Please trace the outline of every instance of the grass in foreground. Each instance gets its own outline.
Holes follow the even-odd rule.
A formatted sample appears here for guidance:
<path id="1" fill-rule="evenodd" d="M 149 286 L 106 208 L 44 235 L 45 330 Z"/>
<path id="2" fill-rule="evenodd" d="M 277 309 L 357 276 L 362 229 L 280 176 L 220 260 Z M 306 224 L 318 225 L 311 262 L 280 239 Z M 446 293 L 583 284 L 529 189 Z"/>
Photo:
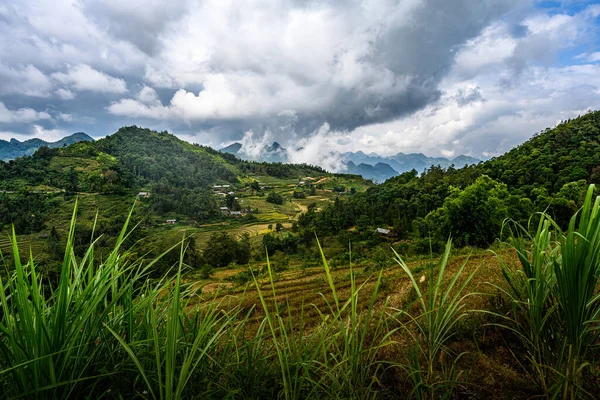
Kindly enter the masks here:
<path id="1" fill-rule="evenodd" d="M 467 262 L 461 263 L 449 277 L 450 242 L 438 265 L 429 264 L 422 279 L 398 257 L 399 265 L 410 280 L 412 302 L 403 307 L 391 306 L 389 297 L 380 300 L 384 285 L 384 270 L 361 282 L 351 264 L 343 291 L 320 248 L 327 294 L 321 294 L 323 301 L 292 309 L 289 300 L 278 295 L 272 265 L 267 261 L 267 287 L 254 278 L 259 304 L 248 307 L 242 296 L 223 305 L 220 301 L 199 301 L 193 284 L 184 284 L 181 275 L 185 272 L 183 239 L 174 280 L 153 281 L 147 278 L 156 260 L 131 262 L 123 243 L 128 234 L 128 218 L 110 254 L 100 262 L 94 256 L 95 240 L 81 258 L 73 253 L 75 208 L 58 285 L 46 284 L 38 274 L 33 256 L 22 264 L 15 234 L 11 239 L 15 262 L 8 279 L 0 281 L 0 398 L 62 399 L 67 398 L 149 398 L 156 399 L 219 398 L 290 399 L 313 398 L 451 398 L 476 393 L 487 394 L 485 388 L 476 388 L 463 373 L 464 365 L 478 355 L 455 350 L 462 324 L 474 314 L 467 309 L 475 269 L 467 271 Z M 490 313 L 501 333 L 521 339 L 529 354 L 523 365 L 546 398 L 584 398 L 590 396 L 585 379 L 592 372 L 594 347 L 598 342 L 598 269 L 600 253 L 600 199 L 593 204 L 590 193 L 581 214 L 574 217 L 566 233 L 560 232 L 545 215 L 530 243 L 517 237 L 513 242 L 521 266 L 504 265 L 508 287 L 499 285 L 510 305 L 508 314 Z M 545 338 L 550 332 L 556 338 L 549 343 Z"/>

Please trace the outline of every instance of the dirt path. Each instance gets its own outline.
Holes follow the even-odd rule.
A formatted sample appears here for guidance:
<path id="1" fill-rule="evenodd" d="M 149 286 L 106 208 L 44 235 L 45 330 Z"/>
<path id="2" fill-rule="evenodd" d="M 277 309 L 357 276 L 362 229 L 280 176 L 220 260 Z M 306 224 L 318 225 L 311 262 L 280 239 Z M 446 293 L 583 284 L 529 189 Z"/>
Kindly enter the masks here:
<path id="1" fill-rule="evenodd" d="M 302 205 L 294 201 L 292 202 L 299 210 L 304 213 L 308 211 L 308 210 L 307 206 Z"/>

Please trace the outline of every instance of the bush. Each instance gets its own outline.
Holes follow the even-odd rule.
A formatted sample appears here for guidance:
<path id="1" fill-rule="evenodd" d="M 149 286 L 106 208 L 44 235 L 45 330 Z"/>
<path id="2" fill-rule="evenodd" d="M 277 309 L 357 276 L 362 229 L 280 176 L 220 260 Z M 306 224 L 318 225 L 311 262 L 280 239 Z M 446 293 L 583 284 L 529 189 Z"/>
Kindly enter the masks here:
<path id="1" fill-rule="evenodd" d="M 282 205 L 284 202 L 284 200 L 282 196 L 275 192 L 270 192 L 267 197 L 266 200 L 268 202 L 273 204 Z"/>

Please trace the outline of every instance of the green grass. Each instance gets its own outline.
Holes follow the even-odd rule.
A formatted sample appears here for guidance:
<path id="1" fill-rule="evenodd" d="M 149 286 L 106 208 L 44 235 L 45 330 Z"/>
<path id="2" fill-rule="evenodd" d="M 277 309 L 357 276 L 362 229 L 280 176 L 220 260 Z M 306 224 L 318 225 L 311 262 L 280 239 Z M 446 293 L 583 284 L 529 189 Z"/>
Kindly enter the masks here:
<path id="1" fill-rule="evenodd" d="M 179 251 L 174 279 L 149 279 L 149 273 L 166 253 L 148 260 L 136 257 L 125 245 L 133 233 L 129 226 L 132 210 L 109 250 L 98 257 L 97 238 L 92 239 L 82 255 L 75 255 L 77 215 L 91 216 L 75 200 L 66 237 L 65 254 L 57 281 L 47 281 L 40 272 L 36 259 L 22 245 L 34 244 L 35 236 L 23 242 L 13 233 L 5 244 L 13 254 L 0 285 L 0 399 L 26 398 L 41 399 L 87 398 L 218 399 L 454 398 L 491 396 L 487 388 L 469 382 L 467 375 L 496 357 L 494 374 L 514 361 L 490 350 L 517 338 L 527 356 L 514 354 L 521 365 L 510 371 L 520 374 L 527 372 L 535 384 L 533 393 L 555 398 L 584 398 L 593 396 L 599 326 L 598 268 L 600 261 L 600 200 L 593 201 L 590 190 L 585 205 L 563 233 L 544 215 L 530 238 L 518 227 L 511 242 L 516 256 L 506 249 L 498 249 L 506 283 L 494 282 L 510 303 L 504 312 L 482 312 L 484 305 L 475 292 L 481 289 L 481 269 L 468 256 L 452 258 L 450 240 L 442 257 L 409 265 L 397 254 L 397 268 L 383 268 L 373 274 L 353 264 L 354 253 L 348 249 L 348 263 L 333 269 L 328 260 L 332 249 L 317 246 L 320 265 L 278 273 L 275 262 L 267 258 L 263 268 L 254 268 L 244 284 L 205 294 L 198 289 L 210 280 L 197 281 L 184 262 L 184 227 L 164 228 L 173 241 L 165 251 Z M 468 329 L 476 315 L 492 318 L 489 323 Z M 495 398 L 512 398 L 514 393 L 500 389 L 494 392 Z M 220 270 L 220 274 L 246 272 L 246 267 L 234 271 Z M 501 349 L 506 352 L 514 348 L 512 343 Z M 198 234 L 210 234 L 210 226 Z"/>
<path id="2" fill-rule="evenodd" d="M 592 366 L 589 354 L 597 344 L 600 332 L 600 294 L 598 290 L 600 275 L 600 197 L 593 199 L 594 185 L 590 185 L 582 209 L 572 217 L 567 230 L 563 233 L 548 215 L 542 214 L 535 234 L 526 242 L 520 234 L 528 230 L 520 229 L 512 235 L 512 241 L 521 262 L 515 268 L 504 262 L 504 275 L 509 287 L 508 293 L 513 305 L 512 315 L 501 318 L 508 321 L 500 324 L 515 333 L 529 353 L 530 371 L 534 379 L 551 398 L 573 399 L 592 395 L 584 390 L 583 374 Z M 529 251 L 526 243 L 531 243 Z"/>

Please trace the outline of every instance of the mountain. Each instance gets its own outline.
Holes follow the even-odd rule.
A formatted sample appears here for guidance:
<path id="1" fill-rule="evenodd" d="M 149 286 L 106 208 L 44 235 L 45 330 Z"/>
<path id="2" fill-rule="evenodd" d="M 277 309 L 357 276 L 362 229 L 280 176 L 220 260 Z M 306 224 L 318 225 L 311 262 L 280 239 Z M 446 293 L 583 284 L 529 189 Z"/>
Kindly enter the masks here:
<path id="1" fill-rule="evenodd" d="M 275 142 L 269 146 L 265 146 L 261 155 L 261 161 L 273 163 L 286 163 L 288 160 L 288 155 L 287 150 L 283 147 L 277 142 Z"/>
<path id="2" fill-rule="evenodd" d="M 238 153 L 242 147 L 242 144 L 238 142 L 233 143 L 223 148 L 219 149 L 220 152 L 228 153 L 233 154 L 238 154 Z"/>
<path id="3" fill-rule="evenodd" d="M 321 168 L 304 165 L 268 164 L 244 161 L 230 154 L 216 151 L 212 148 L 188 143 L 167 132 L 159 132 L 133 126 L 121 128 L 115 133 L 97 141 L 80 141 L 66 147 L 42 148 L 31 157 L 18 158 L 10 163 L 0 161 L 0 191 L 17 192 L 27 187 L 46 192 L 79 192 L 99 194 L 113 194 L 136 193 L 140 190 L 160 194 L 151 198 L 158 213 L 163 214 L 170 211 L 199 220 L 206 220 L 220 215 L 212 188 L 215 183 L 238 184 L 240 176 L 252 175 L 258 172 L 263 176 L 298 179 L 308 176 L 318 176 L 326 173 Z M 84 137 L 79 135 L 66 140 L 76 140 Z M 280 149 L 276 147 L 273 151 L 277 153 Z"/>
<path id="4" fill-rule="evenodd" d="M 453 159 L 448 159 L 441 157 L 428 157 L 421 153 L 416 153 L 406 154 L 401 152 L 393 156 L 386 157 L 374 153 L 366 154 L 361 151 L 355 153 L 347 152 L 340 155 L 344 162 L 352 161 L 355 165 L 362 163 L 370 165 L 375 165 L 378 163 L 383 163 L 388 164 L 391 168 L 398 172 L 394 176 L 404 172 L 410 171 L 414 169 L 421 173 L 427 168 L 438 165 L 444 168 L 449 168 L 452 164 L 456 168 L 461 168 L 467 165 L 476 164 L 481 161 L 470 156 L 461 155 Z"/>
<path id="5" fill-rule="evenodd" d="M 83 141 L 93 141 L 94 139 L 83 132 L 78 132 L 68 136 L 67 136 L 55 142 L 47 142 L 41 139 L 35 138 L 21 142 L 15 139 L 8 141 L 0 140 L 0 160 L 6 161 L 9 160 L 24 156 L 31 155 L 38 149 L 43 146 L 46 146 L 50 148 L 59 148 Z"/>
<path id="6" fill-rule="evenodd" d="M 421 173 L 426 169 L 438 165 L 444 168 L 449 168 L 452 164 L 456 168 L 461 168 L 467 165 L 476 164 L 481 161 L 470 156 L 461 155 L 453 159 L 448 159 L 441 157 L 428 157 L 420 153 L 405 154 L 401 153 L 388 157 L 372 153 L 367 154 L 362 151 L 341 153 L 331 152 L 330 157 L 340 158 L 346 167 L 345 173 L 361 175 L 364 179 L 370 179 L 376 182 L 382 182 L 389 178 L 414 169 Z M 276 141 L 271 145 L 265 145 L 259 155 L 257 161 L 286 163 L 288 159 L 288 151 Z M 219 150 L 220 152 L 233 154 L 243 159 L 249 159 L 241 143 L 236 142 Z M 299 147 L 296 151 L 303 149 Z"/>
<path id="7" fill-rule="evenodd" d="M 398 175 L 398 172 L 392 168 L 389 164 L 380 162 L 373 165 L 368 164 L 364 163 L 356 164 L 352 161 L 348 161 L 345 165 L 347 169 L 343 172 L 356 175 L 361 175 L 363 178 L 372 180 L 375 182 L 379 183 L 383 182 L 392 177 Z"/>
<path id="8" fill-rule="evenodd" d="M 245 151 L 242 144 L 238 142 L 235 142 L 219 150 L 220 152 L 233 154 L 243 159 L 248 160 L 253 159 L 254 161 L 258 161 L 274 163 L 286 163 L 288 160 L 288 154 L 286 149 L 277 142 L 274 142 L 270 145 L 266 145 L 262 147 L 259 157 L 249 157 Z"/>

